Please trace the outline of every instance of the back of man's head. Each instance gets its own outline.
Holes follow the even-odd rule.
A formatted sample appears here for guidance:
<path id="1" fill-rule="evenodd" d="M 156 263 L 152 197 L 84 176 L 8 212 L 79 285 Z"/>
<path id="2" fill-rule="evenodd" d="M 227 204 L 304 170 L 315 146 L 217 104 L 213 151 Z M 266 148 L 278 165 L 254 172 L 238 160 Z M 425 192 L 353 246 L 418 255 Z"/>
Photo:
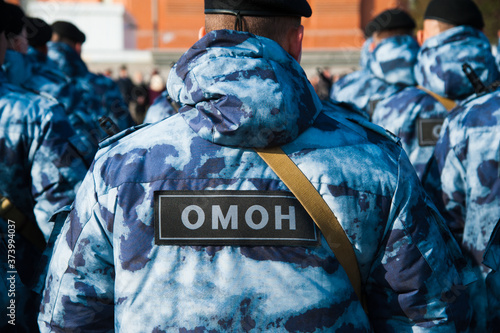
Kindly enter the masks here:
<path id="1" fill-rule="evenodd" d="M 27 17 L 26 20 L 26 26 L 25 24 L 27 35 L 28 41 L 31 46 L 36 48 L 45 46 L 52 38 L 52 29 L 50 25 L 49 25 L 43 20 L 39 18 Z"/>
<path id="2" fill-rule="evenodd" d="M 484 22 L 482 14 L 477 5 L 471 0 L 432 0 L 429 4 L 424 15 L 424 22 L 423 31 L 419 32 L 418 37 L 419 43 L 421 44 L 426 40 L 454 27 L 459 26 L 469 26 L 479 30 L 484 29 Z"/>
<path id="3" fill-rule="evenodd" d="M 259 36 L 270 38 L 281 44 L 291 28 L 298 28 L 301 23 L 301 17 L 311 17 L 312 11 L 306 0 L 261 0 L 245 1 L 223 0 L 205 0 L 205 15 L 206 13 L 205 26 L 206 32 L 223 29 L 238 30 L 249 32 Z"/>
<path id="4" fill-rule="evenodd" d="M 52 37 L 52 41 L 60 42 L 60 41 L 64 42 L 68 42 L 76 44 L 82 44 L 86 41 L 86 37 L 84 33 L 78 29 L 75 25 L 69 22 L 65 21 L 56 21 L 51 26 L 53 33 Z"/>
<path id="5" fill-rule="evenodd" d="M 413 35 L 413 29 L 417 26 L 414 20 L 405 10 L 398 8 L 393 8 L 382 12 L 373 19 L 366 25 L 364 33 L 367 38 L 371 37 L 374 35 L 385 38 L 398 35 Z"/>
<path id="6" fill-rule="evenodd" d="M 2 10 L 5 14 L 5 26 L 6 38 L 10 38 L 21 35 L 26 21 L 24 12 L 19 6 L 9 3 L 5 3 L 3 10 Z"/>
<path id="7" fill-rule="evenodd" d="M 429 4 L 424 15 L 424 20 L 435 20 L 454 26 L 459 26 L 466 25 L 481 30 L 484 28 L 484 22 L 482 14 L 477 5 L 471 0 L 432 0 Z"/>

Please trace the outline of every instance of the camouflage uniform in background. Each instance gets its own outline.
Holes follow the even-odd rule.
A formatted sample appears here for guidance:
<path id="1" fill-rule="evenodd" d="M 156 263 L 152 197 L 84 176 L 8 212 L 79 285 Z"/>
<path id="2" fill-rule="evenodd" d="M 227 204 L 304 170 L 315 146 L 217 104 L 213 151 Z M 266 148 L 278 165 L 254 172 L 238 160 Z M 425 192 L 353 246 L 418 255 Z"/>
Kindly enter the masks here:
<path id="1" fill-rule="evenodd" d="M 322 104 L 299 64 L 274 41 L 242 32 L 220 30 L 209 33 L 184 54 L 170 73 L 167 85 L 170 97 L 183 106 L 176 115 L 128 134 L 123 133 L 103 143 L 91 170 L 86 177 L 56 245 L 50 266 L 39 321 L 42 332 L 78 329 L 96 332 L 119 331 L 124 332 L 235 331 L 312 332 L 418 331 L 466 332 L 470 310 L 466 293 L 453 293 L 470 282 L 470 275 L 456 243 L 433 206 L 429 202 L 402 148 L 378 126 L 365 127 L 339 116 L 338 121 L 322 111 Z M 188 246 L 179 244 L 159 245 L 155 244 L 154 207 L 155 191 L 201 191 L 236 194 L 289 190 L 252 148 L 280 145 L 313 184 L 336 214 L 354 247 L 367 299 L 369 319 L 364 312 L 343 269 L 322 236 L 317 245 L 277 246 L 275 242 L 259 246 L 232 245 Z M 315 227 L 311 220 L 296 219 L 297 226 Z"/>
<path id="2" fill-rule="evenodd" d="M 486 278 L 486 286 L 488 302 L 488 311 L 487 330 L 492 333 L 498 331 L 498 327 L 500 327 L 500 220 L 498 221 L 492 234 L 484 255 L 484 259 L 483 264 L 491 269 Z"/>
<path id="3" fill-rule="evenodd" d="M 349 74 L 345 76 L 335 83 L 332 88 L 331 97 L 334 100 L 351 103 L 371 115 L 377 103 L 382 100 L 397 93 L 406 87 L 417 84 L 414 78 L 413 70 L 416 60 L 419 47 L 417 43 L 413 37 L 405 35 L 386 38 L 381 41 L 373 51 L 369 55 L 366 68 Z"/>
<path id="4" fill-rule="evenodd" d="M 23 213 L 28 223 L 37 226 L 42 232 L 45 240 L 49 239 L 53 226 L 48 220 L 54 212 L 62 207 L 72 203 L 77 188 L 83 179 L 87 169 L 82 158 L 71 142 L 75 135 L 61 106 L 55 102 L 8 83 L 4 72 L 0 70 L 0 194 L 10 200 L 19 211 Z M 15 244 L 14 248 L 15 268 L 11 267 L 7 253 L 9 236 L 7 222 L 0 216 L 1 240 L 0 248 L 2 272 L 1 276 L 3 283 L 7 283 L 7 276 L 12 276 L 6 272 L 17 270 L 16 279 L 16 328 L 20 331 L 29 326 L 29 332 L 34 332 L 33 328 L 36 323 L 37 306 L 36 295 L 30 291 L 36 277 L 36 270 L 42 252 L 23 237 L 21 230 L 15 233 Z M 5 322 L 10 319 L 5 314 L 8 295 L 2 292 L 0 331 L 9 333 L 12 328 Z"/>
<path id="5" fill-rule="evenodd" d="M 143 123 L 154 123 L 167 118 L 177 113 L 177 112 L 169 100 L 170 98 L 166 89 L 159 97 L 155 99 L 153 103 L 147 111 L 146 116 Z"/>
<path id="6" fill-rule="evenodd" d="M 498 74 L 487 38 L 480 31 L 468 26 L 459 26 L 446 31 L 425 41 L 418 55 L 418 61 L 415 67 L 415 77 L 419 85 L 444 97 L 458 101 L 466 98 L 474 93 L 474 89 L 461 68 L 464 63 L 469 63 L 485 83 L 489 84 L 498 78 Z M 444 118 L 448 115 L 446 108 L 433 97 L 425 92 L 415 87 L 410 87 L 378 104 L 373 114 L 372 121 L 394 133 L 401 138 L 402 145 L 421 179 L 424 174 L 426 165 L 433 155 L 434 150 Z"/>
<path id="7" fill-rule="evenodd" d="M 53 97 L 64 106 L 69 121 L 80 138 L 79 142 L 73 142 L 78 148 L 83 155 L 89 167 L 97 150 L 98 143 L 102 136 L 100 126 L 95 122 L 87 108 L 86 95 L 79 91 L 75 82 L 65 75 L 59 70 L 43 63 L 35 62 L 38 58 L 20 53 L 13 50 L 7 50 L 3 67 L 8 80 L 12 84 L 19 85 L 29 90 L 48 94 Z"/>
<path id="8" fill-rule="evenodd" d="M 48 58 L 56 63 L 60 69 L 68 76 L 77 82 L 78 89 L 87 92 L 85 97 L 88 101 L 90 110 L 100 110 L 99 113 L 94 114 L 94 120 L 99 124 L 99 118 L 103 116 L 109 117 L 117 126 L 119 130 L 123 130 L 134 125 L 134 124 L 127 106 L 125 103 L 118 87 L 114 81 L 102 75 L 98 75 L 90 72 L 86 65 L 76 51 L 66 44 L 61 42 L 48 42 Z"/>
<path id="9" fill-rule="evenodd" d="M 496 59 L 497 64 L 500 71 L 500 38 L 499 38 L 497 46 Z"/>
<path id="10" fill-rule="evenodd" d="M 361 48 L 360 53 L 360 60 L 359 64 L 361 69 L 364 69 L 368 67 L 368 63 L 370 58 L 371 51 L 370 53 L 370 48 L 373 41 L 373 37 L 369 37 L 371 38 L 366 39 Z"/>
<path id="11" fill-rule="evenodd" d="M 446 212 L 451 218 L 450 227 L 457 240 L 461 241 L 463 251 L 470 261 L 480 279 L 476 285 L 473 294 L 473 299 L 478 315 L 478 325 L 484 325 L 486 310 L 486 292 L 483 285 L 483 279 L 489 270 L 481 264 L 482 258 L 495 225 L 500 218 L 500 89 L 494 92 L 472 97 L 464 102 L 449 115 L 444 124 L 440 139 L 436 146 L 435 155 L 440 174 L 442 195 Z"/>

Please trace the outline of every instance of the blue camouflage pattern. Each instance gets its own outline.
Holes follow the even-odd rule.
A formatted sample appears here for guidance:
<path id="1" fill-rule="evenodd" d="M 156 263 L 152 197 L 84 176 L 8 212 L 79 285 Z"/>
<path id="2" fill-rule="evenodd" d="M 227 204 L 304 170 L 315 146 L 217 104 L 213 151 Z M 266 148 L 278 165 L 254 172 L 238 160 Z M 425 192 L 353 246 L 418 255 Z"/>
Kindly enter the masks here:
<path id="1" fill-rule="evenodd" d="M 459 26 L 446 31 L 425 41 L 418 55 L 418 61 L 415 67 L 415 77 L 419 85 L 446 98 L 454 100 L 458 103 L 463 99 L 474 93 L 474 89 L 461 68 L 466 61 L 484 81 L 486 85 L 491 84 L 498 76 L 488 41 L 480 31 L 467 26 Z M 375 109 L 372 117 L 372 121 L 394 133 L 402 139 L 402 144 L 420 178 L 424 177 L 426 165 L 433 155 L 434 145 L 420 145 L 419 140 L 419 130 L 418 123 L 424 119 L 445 119 L 448 114 L 446 108 L 433 97 L 419 89 L 410 87 L 378 104 Z"/>
<path id="2" fill-rule="evenodd" d="M 495 60 L 491 50 L 491 46 L 486 36 L 480 31 L 469 26 L 458 26 L 443 32 L 438 35 L 428 39 L 424 42 L 419 53 L 417 65 L 415 67 L 415 77 L 418 84 L 442 96 L 455 100 L 462 100 L 475 93 L 474 88 L 462 70 L 462 65 L 467 62 L 474 70 L 485 85 L 487 86 L 499 79 L 499 75 Z"/>
<path id="3" fill-rule="evenodd" d="M 210 32 L 182 56 L 170 73 L 167 85 L 170 96 L 182 106 L 178 114 L 156 123 L 128 130 L 104 142 L 78 193 L 74 206 L 57 241 L 48 272 L 39 321 L 41 332 L 73 330 L 100 332 L 216 332 L 220 331 L 333 332 L 467 331 L 470 311 L 466 293 L 460 293 L 471 281 L 458 246 L 425 194 L 403 150 L 378 126 L 348 119 L 332 110 L 325 110 L 300 65 L 274 41 L 242 32 L 221 30 Z M 198 246 L 156 245 L 153 218 L 153 194 L 161 190 L 243 190 L 288 191 L 286 187 L 252 148 L 280 145 L 316 188 L 336 214 L 355 250 L 366 296 L 369 318 L 364 312 L 345 273 L 323 237 L 317 247 L 249 246 Z"/>
<path id="4" fill-rule="evenodd" d="M 367 68 L 370 57 L 370 48 L 373 41 L 373 37 L 369 37 L 371 38 L 366 39 L 361 48 L 360 53 L 360 60 L 359 64 L 361 69 Z"/>
<path id="5" fill-rule="evenodd" d="M 489 269 L 480 263 L 495 225 L 500 218 L 500 110 L 500 89 L 487 94 L 474 95 L 464 102 L 451 113 L 444 123 L 440 139 L 436 146 L 435 156 L 440 175 L 440 185 L 445 213 L 449 218 L 449 226 L 455 236 L 462 245 L 462 249 L 474 269 L 479 280 L 472 298 L 478 313 L 477 324 L 482 330 L 485 324 L 486 304 L 486 292 L 484 286 L 484 279 Z"/>
<path id="6" fill-rule="evenodd" d="M 177 112 L 169 100 L 170 98 L 166 89 L 162 94 L 155 99 L 153 103 L 148 109 L 143 123 L 154 123 L 167 118 L 177 113 Z"/>
<path id="7" fill-rule="evenodd" d="M 105 116 L 112 120 L 117 126 L 119 130 L 123 130 L 135 124 L 132 119 L 130 113 L 117 85 L 114 81 L 102 75 L 95 74 L 90 72 L 78 53 L 67 44 L 60 42 L 48 42 L 48 58 L 56 63 L 59 69 L 68 76 L 76 81 L 79 90 L 86 92 L 85 98 L 88 102 L 90 110 L 95 110 L 93 115 L 95 123 L 99 123 L 99 119 L 103 116 Z"/>
<path id="8" fill-rule="evenodd" d="M 83 159 L 72 143 L 72 139 L 75 135 L 61 106 L 54 101 L 40 96 L 14 85 L 8 83 L 5 73 L 0 68 L 0 194 L 9 198 L 16 208 L 25 215 L 28 223 L 37 225 L 47 241 L 51 233 L 53 225 L 49 221 L 52 214 L 61 207 L 71 204 L 77 189 L 84 177 L 87 169 Z M 8 221 L 0 216 L 0 231 L 1 235 L 0 248 L 2 255 L 0 262 L 2 268 L 1 275 L 2 281 L 7 284 L 7 277 L 14 275 L 16 288 L 15 296 L 16 302 L 16 328 L 32 332 L 37 316 L 37 296 L 30 290 L 31 284 L 36 277 L 37 265 L 41 255 L 40 250 L 36 248 L 19 233 L 13 238 L 15 242 L 15 268 L 10 265 L 8 254 L 12 255 L 8 246 Z M 6 316 L 8 296 L 2 292 L 1 300 L 2 314 L 0 321 L 0 330 L 6 332 L 13 328 L 5 322 L 11 318 Z M 18 271 L 14 274 L 7 272 Z"/>
<path id="9" fill-rule="evenodd" d="M 431 120 L 431 119 L 444 120 L 448 114 L 447 109 L 438 101 L 426 92 L 415 87 L 409 87 L 379 103 L 376 107 L 372 117 L 372 122 L 388 130 L 398 136 L 401 140 L 401 144 L 420 179 L 425 175 L 427 162 L 432 158 L 434 151 L 434 145 L 421 145 L 419 139 L 419 132 L 418 121 L 422 119 Z"/>
<path id="10" fill-rule="evenodd" d="M 377 103 L 409 86 L 416 85 L 413 72 L 419 48 L 418 44 L 413 37 L 406 35 L 400 35 L 387 38 L 381 41 L 369 55 L 367 63 L 365 68 L 347 75 L 340 79 L 333 85 L 330 97 L 334 100 L 351 103 L 371 115 Z"/>
<path id="11" fill-rule="evenodd" d="M 33 51 L 30 56 L 11 50 L 7 50 L 3 67 L 8 80 L 11 83 L 36 92 L 45 93 L 53 97 L 63 105 L 70 123 L 80 139 L 80 143 L 74 142 L 79 151 L 85 159 L 88 165 L 90 165 L 97 150 L 98 143 L 102 138 L 101 130 L 97 122 L 93 119 L 91 110 L 87 102 L 86 94 L 77 89 L 77 84 L 56 68 L 52 67 L 44 62 L 39 62 L 40 58 L 36 56 Z"/>
<path id="12" fill-rule="evenodd" d="M 498 40 L 496 55 L 496 61 L 499 69 L 500 71 L 500 37 Z"/>
<path id="13" fill-rule="evenodd" d="M 491 269 L 486 278 L 486 286 L 488 302 L 488 308 L 487 331 L 490 332 L 496 332 L 500 324 L 500 219 L 496 225 L 484 254 L 483 264 Z"/>

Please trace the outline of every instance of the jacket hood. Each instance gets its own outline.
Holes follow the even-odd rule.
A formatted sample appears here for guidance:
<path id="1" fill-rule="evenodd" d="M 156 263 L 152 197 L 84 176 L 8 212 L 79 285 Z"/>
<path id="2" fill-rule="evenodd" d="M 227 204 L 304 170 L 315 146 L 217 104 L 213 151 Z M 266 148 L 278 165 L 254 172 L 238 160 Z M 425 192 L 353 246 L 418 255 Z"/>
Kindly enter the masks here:
<path id="1" fill-rule="evenodd" d="M 418 84 L 442 96 L 456 100 L 461 100 L 474 93 L 474 88 L 462 70 L 462 64 L 467 63 L 472 67 L 483 82 L 487 86 L 494 82 L 500 77 L 491 50 L 491 46 L 485 35 L 480 31 L 468 26 L 458 26 L 426 40 L 422 46 L 418 56 L 418 60 L 415 70 L 415 74 Z"/>
<path id="2" fill-rule="evenodd" d="M 21 85 L 27 81 L 33 74 L 33 68 L 32 63 L 27 56 L 19 52 L 10 49 L 6 51 L 3 67 L 7 80 L 12 84 Z"/>
<path id="3" fill-rule="evenodd" d="M 400 35 L 387 38 L 381 41 L 369 56 L 368 66 L 372 74 L 388 83 L 392 84 L 415 85 L 416 81 L 414 75 L 414 67 L 416 63 L 419 50 L 419 46 L 416 40 L 412 37 L 408 35 Z"/>
<path id="4" fill-rule="evenodd" d="M 48 48 L 48 58 L 56 63 L 59 69 L 61 70 L 67 75 L 72 78 L 77 77 L 83 77 L 89 73 L 88 69 L 86 65 L 76 51 L 66 44 L 61 42 L 50 42 L 47 44 Z"/>
<path id="5" fill-rule="evenodd" d="M 228 30 L 211 31 L 182 56 L 170 72 L 167 87 L 169 95 L 183 106 L 179 112 L 193 130 L 204 139 L 220 145 L 242 147 L 263 147 L 281 145 L 290 142 L 311 125 L 321 109 L 321 103 L 300 65 L 277 43 L 269 39 L 248 33 Z"/>

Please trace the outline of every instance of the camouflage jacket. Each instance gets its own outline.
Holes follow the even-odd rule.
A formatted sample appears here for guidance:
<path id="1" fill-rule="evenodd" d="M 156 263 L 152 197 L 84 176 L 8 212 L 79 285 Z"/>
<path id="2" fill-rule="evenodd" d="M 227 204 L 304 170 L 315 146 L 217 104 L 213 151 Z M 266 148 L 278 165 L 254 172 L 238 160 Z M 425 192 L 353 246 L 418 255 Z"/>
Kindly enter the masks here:
<path id="1" fill-rule="evenodd" d="M 333 85 L 331 95 L 331 99 L 343 102 L 348 102 L 367 112 L 371 115 L 377 103 L 382 100 L 397 93 L 406 87 L 416 84 L 413 73 L 413 68 L 415 64 L 419 46 L 412 36 L 405 35 L 403 36 L 396 36 L 384 39 L 369 55 L 365 68 L 347 75 L 342 78 Z"/>
<path id="2" fill-rule="evenodd" d="M 442 192 L 443 204 L 450 228 L 455 236 L 462 244 L 463 251 L 474 268 L 479 280 L 472 294 L 472 300 L 478 316 L 472 322 L 481 332 L 486 324 L 486 303 L 487 296 L 483 278 L 489 270 L 480 264 L 494 226 L 500 218 L 500 128 L 498 119 L 500 107 L 500 90 L 491 93 L 472 97 L 465 101 L 450 114 L 444 123 L 440 139 L 436 146 L 435 155 L 440 176 L 440 188 Z"/>
<path id="3" fill-rule="evenodd" d="M 163 332 L 196 331 L 350 332 L 428 330 L 465 331 L 470 311 L 465 293 L 451 293 L 470 282 L 458 247 L 426 196 L 403 150 L 380 128 L 371 124 L 362 125 L 341 117 L 337 119 L 322 111 L 322 105 L 301 67 L 275 41 L 245 33 L 221 30 L 209 33 L 184 54 L 170 73 L 167 85 L 170 96 L 182 106 L 177 115 L 108 140 L 103 146 L 84 182 L 55 247 L 46 282 L 39 321 L 42 332 L 77 329 L 82 331 Z M 294 218 L 289 205 L 282 217 L 279 205 L 268 211 L 260 196 L 290 194 L 287 188 L 252 148 L 280 145 L 316 188 L 337 216 L 354 248 L 361 274 L 370 318 L 366 316 L 343 269 L 338 263 L 324 238 L 320 236 L 317 244 L 297 244 L 291 238 L 309 239 L 301 232 L 292 237 L 281 232 L 316 227 L 308 217 Z M 199 230 L 198 235 L 176 235 L 161 230 L 173 224 L 162 219 L 175 211 L 185 217 L 171 219 L 186 225 L 179 230 Z M 250 196 L 240 204 L 222 207 L 215 204 L 213 196 Z M 193 196 L 201 198 L 196 204 L 174 202 L 174 197 L 190 201 Z M 250 231 L 270 233 L 268 242 Z M 284 217 L 286 228 L 277 226 Z M 288 219 L 293 220 L 296 227 L 289 227 Z M 254 236 L 264 241 L 257 246 Z M 191 243 L 201 236 L 198 245 Z M 442 297 L 447 293 L 455 298 Z M 155 214 L 155 196 L 158 204 Z"/>
<path id="4" fill-rule="evenodd" d="M 71 47 L 64 43 L 57 42 L 48 42 L 48 58 L 56 63 L 60 69 L 68 76 L 76 81 L 79 90 L 85 93 L 85 98 L 88 102 L 90 110 L 92 110 L 95 122 L 99 124 L 99 120 L 103 115 L 112 120 L 117 126 L 120 131 L 134 125 L 128 109 L 118 87 L 114 81 L 102 75 L 98 75 L 90 72 L 81 58 Z M 108 136 L 104 133 L 101 133 L 103 137 Z"/>
<path id="5" fill-rule="evenodd" d="M 7 50 L 3 67 L 8 80 L 12 84 L 19 85 L 29 90 L 48 94 L 53 97 L 64 106 L 69 121 L 80 138 L 81 143 L 78 147 L 88 164 L 90 165 L 97 150 L 98 143 L 102 136 L 101 131 L 97 122 L 93 118 L 84 93 L 77 88 L 77 84 L 59 70 L 50 66 L 45 62 L 38 62 L 39 58 L 32 55 L 25 55 L 12 50 Z"/>
<path id="6" fill-rule="evenodd" d="M 167 118 L 177 113 L 177 112 L 169 100 L 170 98 L 166 89 L 159 97 L 155 99 L 153 103 L 147 111 L 146 116 L 143 123 L 154 123 Z"/>
<path id="7" fill-rule="evenodd" d="M 497 46 L 496 59 L 497 64 L 500 71 L 500 38 L 499 38 Z"/>
<path id="8" fill-rule="evenodd" d="M 366 39 L 361 48 L 360 53 L 360 60 L 359 64 L 361 69 L 367 68 L 370 57 L 371 51 L 370 53 L 370 48 L 373 41 L 374 40 L 370 37 L 371 38 Z"/>
<path id="9" fill-rule="evenodd" d="M 484 259 L 483 264 L 491 269 L 486 278 L 486 286 L 488 302 L 488 313 L 487 328 L 488 332 L 496 332 L 500 324 L 500 219 L 492 233 L 492 234 L 484 255 Z"/>
<path id="10" fill-rule="evenodd" d="M 462 99 L 474 93 L 474 89 L 462 70 L 462 66 L 466 61 L 488 85 L 497 78 L 498 73 L 495 67 L 488 40 L 481 32 L 470 27 L 461 26 L 449 30 L 425 41 L 418 55 L 418 61 L 415 67 L 415 76 L 419 85 L 444 97 L 454 100 Z M 373 114 L 372 121 L 394 133 L 400 137 L 404 148 L 416 170 L 419 177 L 423 176 L 426 164 L 432 156 L 444 119 L 448 114 L 447 109 L 432 96 L 414 87 L 410 87 L 378 104 Z"/>
<path id="11" fill-rule="evenodd" d="M 38 226 L 47 241 L 54 226 L 49 221 L 52 214 L 61 207 L 71 204 L 77 189 L 83 179 L 87 169 L 82 158 L 72 143 L 75 135 L 60 104 L 8 83 L 4 72 L 0 70 L 0 195 L 9 199 L 12 203 L 24 216 L 28 224 Z M 37 263 L 42 253 L 23 237 L 19 229 L 13 234 L 6 218 L 3 214 L 0 216 L 1 252 L 0 266 L 8 269 L 0 271 L 0 276 L 4 282 L 8 271 L 17 271 L 15 297 L 17 306 L 16 327 L 20 331 L 31 322 L 36 323 L 36 302 L 31 298 L 29 289 L 36 274 Z M 5 301 L 8 301 L 7 294 L 1 292 L 1 306 L 0 331 L 11 331 L 12 327 L 6 329 Z M 7 246 L 14 241 L 14 253 L 10 246 L 7 257 Z M 11 227 L 22 221 L 8 222 Z"/>
<path id="12" fill-rule="evenodd" d="M 465 250 L 474 256 L 476 265 L 481 263 L 483 254 L 493 229 L 500 216 L 500 124 L 499 119 L 500 111 L 500 89 L 490 93 L 472 97 L 464 102 L 450 114 L 443 126 L 441 137 L 436 147 L 435 153 L 441 176 L 441 185 L 446 209 L 453 219 L 453 226 L 452 230 L 462 242 Z"/>

